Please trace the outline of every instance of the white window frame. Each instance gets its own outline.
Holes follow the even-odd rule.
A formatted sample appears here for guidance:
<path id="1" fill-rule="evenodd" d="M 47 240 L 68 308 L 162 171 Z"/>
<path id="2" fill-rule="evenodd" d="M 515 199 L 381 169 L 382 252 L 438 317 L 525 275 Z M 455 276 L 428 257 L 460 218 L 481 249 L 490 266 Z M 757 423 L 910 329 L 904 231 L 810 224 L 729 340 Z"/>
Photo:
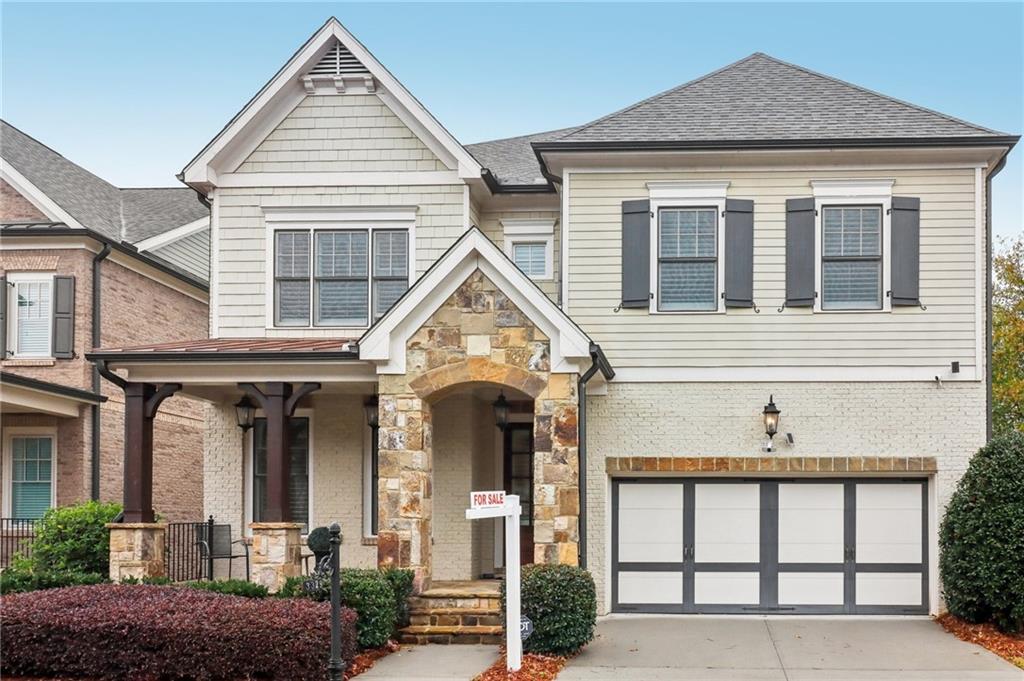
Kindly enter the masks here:
<path id="1" fill-rule="evenodd" d="M 57 429 L 50 427 L 4 427 L 3 432 L 3 460 L 2 465 L 3 487 L 3 498 L 2 511 L 3 517 L 12 517 L 13 493 L 13 438 L 21 437 L 49 438 L 51 442 L 52 461 L 51 466 L 51 475 L 50 508 L 56 507 L 57 497 L 58 459 L 58 450 Z"/>
<path id="2" fill-rule="evenodd" d="M 893 179 L 855 179 L 851 180 L 814 180 L 810 181 L 815 201 L 815 298 L 813 312 L 825 314 L 868 314 L 891 313 L 891 206 Z M 881 308 L 839 309 L 824 309 L 823 304 L 823 216 L 825 207 L 868 206 L 872 205 L 881 207 L 881 227 L 880 242 L 882 253 Z"/>
<path id="3" fill-rule="evenodd" d="M 14 272 L 6 274 L 7 288 L 4 293 L 7 297 L 7 329 L 8 349 L 12 351 L 5 359 L 53 359 L 53 324 L 55 301 L 55 289 L 54 274 L 50 272 Z M 50 305 L 49 322 L 47 326 L 47 347 L 44 353 L 23 353 L 18 346 L 18 314 L 17 287 L 18 283 L 47 283 L 50 288 Z"/>
<path id="4" fill-rule="evenodd" d="M 650 203 L 650 290 L 654 296 L 649 309 L 649 314 L 664 315 L 691 315 L 724 314 L 726 310 L 722 296 L 725 289 L 724 241 L 725 235 L 725 204 L 729 181 L 695 181 L 647 181 Z M 660 244 L 660 210 L 676 208 L 714 208 L 716 212 L 716 277 L 715 308 L 707 310 L 661 310 L 660 304 L 658 256 Z"/>
<path id="5" fill-rule="evenodd" d="M 264 300 L 266 329 L 286 330 L 339 329 L 365 330 L 374 324 L 373 313 L 373 254 L 374 232 L 406 230 L 408 241 L 408 288 L 415 282 L 416 262 L 416 207 L 356 207 L 264 208 L 266 257 L 265 261 L 266 277 Z M 315 262 L 316 254 L 315 236 L 317 232 L 350 230 L 368 232 L 367 324 L 359 326 L 315 325 Z M 276 300 L 275 269 L 276 235 L 278 231 L 308 232 L 310 236 L 310 312 L 308 325 L 277 325 L 276 320 Z"/>
<path id="6" fill-rule="evenodd" d="M 517 244 L 526 244 L 543 243 L 545 248 L 545 268 L 543 274 L 529 276 L 534 281 L 554 281 L 553 255 L 555 219 L 501 219 L 503 233 L 504 245 L 503 249 L 508 258 L 514 262 L 514 249 Z"/>
<path id="7" fill-rule="evenodd" d="M 252 536 L 252 531 L 250 526 L 253 521 L 253 485 L 254 429 L 250 428 L 243 434 L 243 441 L 244 459 L 243 463 L 244 485 L 243 505 L 244 509 L 244 536 Z M 317 526 L 315 515 L 314 479 L 315 473 L 315 420 L 314 415 L 315 409 L 303 408 L 295 411 L 292 418 L 307 418 L 309 423 L 308 458 L 307 464 L 308 472 L 308 523 L 307 532 Z M 257 409 L 253 418 L 266 418 L 265 412 L 261 409 Z"/>

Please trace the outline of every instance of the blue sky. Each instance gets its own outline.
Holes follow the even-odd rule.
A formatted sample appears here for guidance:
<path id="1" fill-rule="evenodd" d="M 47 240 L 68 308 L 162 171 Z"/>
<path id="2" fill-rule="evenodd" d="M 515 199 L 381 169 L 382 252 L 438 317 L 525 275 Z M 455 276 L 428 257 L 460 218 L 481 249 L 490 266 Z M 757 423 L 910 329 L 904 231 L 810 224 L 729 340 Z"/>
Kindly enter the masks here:
<path id="1" fill-rule="evenodd" d="M 120 186 L 174 186 L 174 176 L 329 16 L 335 15 L 464 143 L 570 126 L 585 122 L 758 51 L 998 130 L 1019 135 L 1024 125 L 1024 3 L 798 4 L 365 4 L 175 3 L 61 4 L 4 2 L 0 11 L 2 50 L 1 116 L 79 164 Z M 1019 147 L 994 183 L 995 233 L 1006 237 L 1022 231 L 1022 153 Z"/>

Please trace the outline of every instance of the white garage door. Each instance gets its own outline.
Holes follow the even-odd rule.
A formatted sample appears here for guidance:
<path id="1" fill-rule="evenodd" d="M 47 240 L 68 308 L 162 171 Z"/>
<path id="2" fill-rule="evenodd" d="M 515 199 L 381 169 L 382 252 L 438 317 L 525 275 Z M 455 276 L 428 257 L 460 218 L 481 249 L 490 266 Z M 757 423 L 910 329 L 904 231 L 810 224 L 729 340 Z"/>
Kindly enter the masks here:
<path id="1" fill-rule="evenodd" d="M 823 479 L 790 480 L 686 479 L 613 480 L 613 610 L 620 611 L 738 613 L 777 612 L 803 613 L 898 614 L 927 612 L 926 480 L 917 480 Z"/>

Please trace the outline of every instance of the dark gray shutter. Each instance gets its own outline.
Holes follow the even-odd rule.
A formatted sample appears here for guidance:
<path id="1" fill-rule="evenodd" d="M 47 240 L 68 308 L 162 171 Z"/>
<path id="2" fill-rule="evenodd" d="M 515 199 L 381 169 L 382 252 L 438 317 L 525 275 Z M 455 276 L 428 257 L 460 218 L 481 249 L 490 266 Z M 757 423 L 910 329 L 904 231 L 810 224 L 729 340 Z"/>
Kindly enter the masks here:
<path id="1" fill-rule="evenodd" d="M 7 310 L 9 294 L 6 277 L 0 277 L 0 359 L 5 359 L 7 355 Z"/>
<path id="2" fill-rule="evenodd" d="M 919 288 L 920 260 L 920 199 L 915 197 L 894 197 L 891 201 L 891 242 L 892 246 L 891 265 L 891 303 L 895 306 L 920 306 Z"/>
<path id="3" fill-rule="evenodd" d="M 75 280 L 74 276 L 54 276 L 52 353 L 55 358 L 69 359 L 74 357 L 74 332 Z"/>
<path id="4" fill-rule="evenodd" d="M 785 241 L 786 285 L 786 307 L 800 307 L 813 306 L 815 297 L 815 198 L 798 198 L 786 200 L 786 237 Z"/>
<path id="5" fill-rule="evenodd" d="M 622 202 L 622 294 L 621 307 L 626 308 L 648 308 L 650 303 L 650 237 L 651 221 L 649 200 L 631 200 Z"/>
<path id="6" fill-rule="evenodd" d="M 727 199 L 725 205 L 725 236 L 724 251 L 725 285 L 724 298 L 726 307 L 753 307 L 753 263 L 754 235 L 753 216 L 754 204 L 753 200 Z"/>

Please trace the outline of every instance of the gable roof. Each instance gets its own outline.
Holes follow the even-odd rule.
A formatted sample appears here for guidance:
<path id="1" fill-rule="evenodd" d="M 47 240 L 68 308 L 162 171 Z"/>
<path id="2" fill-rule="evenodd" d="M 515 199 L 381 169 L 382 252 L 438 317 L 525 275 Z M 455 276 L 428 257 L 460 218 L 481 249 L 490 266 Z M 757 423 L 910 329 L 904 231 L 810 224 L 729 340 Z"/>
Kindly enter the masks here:
<path id="1" fill-rule="evenodd" d="M 565 129 L 468 145 L 469 149 L 497 179 L 501 186 L 534 183 L 543 175 L 537 156 L 545 151 L 605 148 L 721 148 L 750 146 L 758 142 L 766 146 L 813 147 L 839 144 L 889 146 L 930 142 L 1012 145 L 1018 138 L 918 106 L 780 60 L 762 53 L 755 53 L 732 64 L 586 124 Z"/>

